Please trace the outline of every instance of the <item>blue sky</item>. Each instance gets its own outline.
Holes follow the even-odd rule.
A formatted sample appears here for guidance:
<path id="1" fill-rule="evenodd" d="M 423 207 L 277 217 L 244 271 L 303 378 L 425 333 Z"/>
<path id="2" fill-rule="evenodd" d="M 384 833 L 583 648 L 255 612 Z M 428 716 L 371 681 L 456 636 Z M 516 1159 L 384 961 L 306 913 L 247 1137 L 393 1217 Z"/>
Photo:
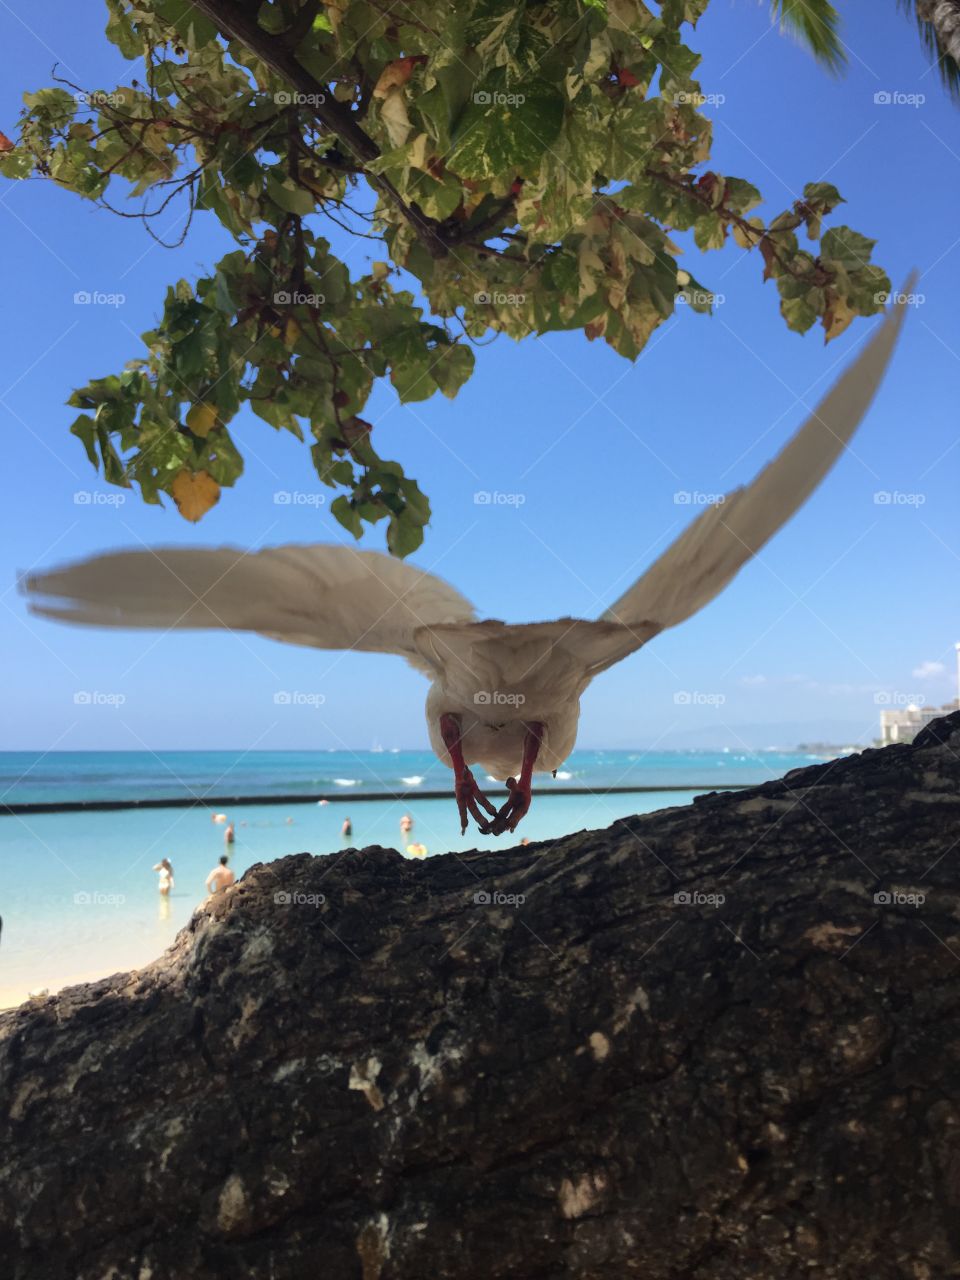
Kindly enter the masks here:
<path id="1" fill-rule="evenodd" d="M 849 200 L 838 219 L 879 240 L 874 256 L 899 283 L 914 264 L 923 273 L 895 363 L 854 447 L 811 501 L 714 604 L 596 681 L 583 702 L 581 746 L 791 745 L 800 739 L 869 737 L 878 721 L 878 693 L 941 702 L 955 692 L 956 590 L 960 249 L 960 111 L 949 103 L 894 0 L 856 0 L 843 6 L 850 70 L 836 81 L 767 25 L 766 5 L 715 0 L 690 42 L 703 53 L 702 89 L 717 95 L 713 167 L 759 185 L 771 216 L 792 202 L 806 181 L 830 180 Z M 118 507 L 68 431 L 70 389 L 140 353 L 139 334 L 156 320 L 168 281 L 199 274 L 232 246 L 212 217 L 199 215 L 183 249 L 157 247 L 137 221 L 121 220 L 43 182 L 1 183 L 0 202 L 6 304 L 0 402 L 3 442 L 0 625 L 7 683 L 0 749 L 357 747 L 426 745 L 423 679 L 397 659 L 290 649 L 253 637 L 74 631 L 28 618 L 13 585 L 17 571 L 119 546 L 349 540 L 323 508 L 276 504 L 277 491 L 317 492 L 306 447 L 246 414 L 236 430 L 248 472 L 197 527 L 128 495 Z M 688 253 L 694 275 L 725 298 L 711 319 L 680 310 L 655 336 L 635 366 L 579 334 L 495 343 L 478 352 L 478 371 L 457 398 L 401 407 L 387 387 L 369 405 L 383 455 L 400 457 L 432 499 L 434 519 L 415 562 L 452 580 L 488 616 L 519 620 L 599 613 L 690 520 L 678 491 L 720 492 L 748 480 L 785 441 L 875 323 L 859 321 L 826 350 L 818 329 L 802 338 L 786 330 L 757 258 L 733 247 L 716 254 Z M 13 0 L 0 8 L 7 71 L 0 94 L 0 128 L 13 135 L 22 91 L 46 86 L 55 60 L 75 82 L 107 88 L 134 73 L 105 40 L 98 6 Z M 323 707 L 275 705 L 279 689 L 322 693 Z M 123 305 L 75 306 L 79 290 L 124 294 Z M 480 489 L 523 494 L 522 505 L 477 505 Z M 123 705 L 77 705 L 76 692 L 123 693 Z M 920 106 L 875 103 L 882 91 L 926 96 Z M 920 496 L 915 501 L 878 505 L 878 490 Z M 369 246 L 339 247 L 358 268 Z M 712 697 L 677 704 L 680 690 Z"/>

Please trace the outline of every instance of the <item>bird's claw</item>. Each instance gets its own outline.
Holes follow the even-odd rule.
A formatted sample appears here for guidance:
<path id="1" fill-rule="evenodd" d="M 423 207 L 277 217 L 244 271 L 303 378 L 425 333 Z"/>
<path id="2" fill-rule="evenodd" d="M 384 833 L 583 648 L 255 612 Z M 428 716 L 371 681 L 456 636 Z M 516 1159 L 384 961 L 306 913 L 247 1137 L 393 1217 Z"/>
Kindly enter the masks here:
<path id="1" fill-rule="evenodd" d="M 481 812 L 479 806 L 481 804 L 494 819 L 498 816 L 498 811 L 494 805 L 479 787 L 470 769 L 466 768 L 456 782 L 455 793 L 461 824 L 461 835 L 465 834 L 469 823 L 469 817 L 472 816 L 476 822 L 481 834 L 488 834 L 493 830 L 490 822 Z"/>
<path id="2" fill-rule="evenodd" d="M 507 830 L 513 832 L 531 805 L 531 774 L 543 740 L 544 726 L 538 722 L 531 723 L 527 728 L 524 741 L 523 764 L 519 780 L 513 777 L 507 778 L 508 798 L 499 811 L 479 787 L 463 756 L 461 723 L 459 717 L 452 713 L 444 713 L 439 720 L 440 732 L 455 775 L 455 794 L 461 825 L 461 835 L 465 834 L 472 816 L 481 834 L 501 835 Z M 480 805 L 484 808 L 489 817 L 481 812 Z"/>
<path id="3" fill-rule="evenodd" d="M 491 834 L 499 835 L 509 830 L 512 834 L 529 809 L 532 797 L 531 787 L 512 777 L 506 780 L 508 798 L 497 813 L 489 828 Z"/>

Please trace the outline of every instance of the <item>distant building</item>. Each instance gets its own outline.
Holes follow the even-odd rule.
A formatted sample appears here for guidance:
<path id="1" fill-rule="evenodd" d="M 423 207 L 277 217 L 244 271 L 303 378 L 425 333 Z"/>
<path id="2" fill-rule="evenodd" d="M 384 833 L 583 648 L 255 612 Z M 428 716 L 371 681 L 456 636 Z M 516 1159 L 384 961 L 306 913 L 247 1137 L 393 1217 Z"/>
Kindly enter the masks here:
<path id="1" fill-rule="evenodd" d="M 881 732 L 880 745 L 885 746 L 895 743 L 910 743 L 921 730 L 934 720 L 951 713 L 957 710 L 957 702 L 953 701 L 941 707 L 921 707 L 912 704 L 904 708 L 885 710 L 881 712 Z"/>

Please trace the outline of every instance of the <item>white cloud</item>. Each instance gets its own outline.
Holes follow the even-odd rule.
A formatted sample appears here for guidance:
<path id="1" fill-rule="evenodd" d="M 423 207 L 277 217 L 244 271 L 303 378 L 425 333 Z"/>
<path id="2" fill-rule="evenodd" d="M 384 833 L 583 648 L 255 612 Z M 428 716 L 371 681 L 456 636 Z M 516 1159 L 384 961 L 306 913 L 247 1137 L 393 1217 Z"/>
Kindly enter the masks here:
<path id="1" fill-rule="evenodd" d="M 761 674 L 746 676 L 741 677 L 740 683 L 746 686 L 759 686 L 767 683 L 767 677 Z"/>
<path id="2" fill-rule="evenodd" d="M 928 660 L 923 662 L 912 671 L 912 677 L 919 679 L 931 679 L 942 674 L 945 670 L 945 665 L 941 662 Z"/>

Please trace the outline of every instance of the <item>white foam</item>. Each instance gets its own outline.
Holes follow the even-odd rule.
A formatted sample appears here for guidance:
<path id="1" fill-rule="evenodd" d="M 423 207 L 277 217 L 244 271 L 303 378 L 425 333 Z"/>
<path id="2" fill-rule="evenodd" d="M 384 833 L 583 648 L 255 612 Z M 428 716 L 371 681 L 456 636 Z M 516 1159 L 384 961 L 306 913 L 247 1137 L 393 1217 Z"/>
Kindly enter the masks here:
<path id="1" fill-rule="evenodd" d="M 360 780 L 354 779 L 335 778 L 334 782 L 337 786 L 346 787 L 350 787 L 360 785 Z"/>
<path id="2" fill-rule="evenodd" d="M 424 777 L 419 775 L 415 775 L 408 777 L 402 777 L 401 781 L 408 786 L 419 786 L 424 781 Z"/>

